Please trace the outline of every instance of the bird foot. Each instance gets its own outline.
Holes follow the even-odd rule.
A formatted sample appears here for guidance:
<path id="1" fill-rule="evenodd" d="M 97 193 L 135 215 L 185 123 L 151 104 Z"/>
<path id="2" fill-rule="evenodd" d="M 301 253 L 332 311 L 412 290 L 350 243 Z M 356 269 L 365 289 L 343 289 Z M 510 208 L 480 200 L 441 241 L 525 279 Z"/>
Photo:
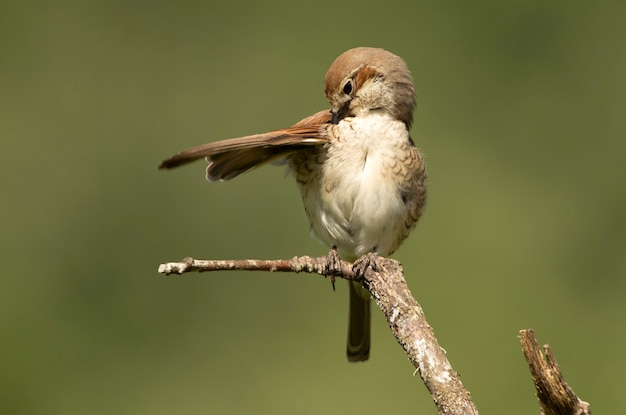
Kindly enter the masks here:
<path id="1" fill-rule="evenodd" d="M 366 270 L 370 268 L 375 272 L 379 272 L 378 261 L 380 257 L 377 253 L 373 252 L 368 252 L 356 260 L 353 264 L 352 269 L 355 274 L 360 277 L 364 278 Z"/>
<path id="2" fill-rule="evenodd" d="M 326 260 L 326 274 L 330 279 L 334 292 L 335 290 L 335 285 L 336 275 L 341 275 L 342 271 L 341 266 L 341 260 L 338 254 L 336 247 L 333 247 L 327 255 Z"/>

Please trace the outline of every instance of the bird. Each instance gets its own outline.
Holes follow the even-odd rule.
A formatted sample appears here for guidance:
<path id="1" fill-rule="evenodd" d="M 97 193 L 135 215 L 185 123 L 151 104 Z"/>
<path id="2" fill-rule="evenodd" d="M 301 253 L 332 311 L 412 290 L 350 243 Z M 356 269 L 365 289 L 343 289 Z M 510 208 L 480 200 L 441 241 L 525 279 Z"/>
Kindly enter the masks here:
<path id="1" fill-rule="evenodd" d="M 392 255 L 413 229 L 421 215 L 426 201 L 427 175 L 424 157 L 410 135 L 416 103 L 413 78 L 404 60 L 385 49 L 369 47 L 356 47 L 346 51 L 335 59 L 324 77 L 324 92 L 331 108 L 317 112 L 289 127 L 269 132 L 213 142 L 184 150 L 160 163 L 159 169 L 171 169 L 202 158 L 207 160 L 206 176 L 209 181 L 226 181 L 259 166 L 279 160 L 286 163 L 298 185 L 312 233 L 332 250 L 328 253 L 351 262 L 367 254 Z M 349 362 L 365 361 L 369 359 L 371 323 L 370 294 L 360 282 L 352 281 L 349 285 L 349 320 L 346 353 Z"/>

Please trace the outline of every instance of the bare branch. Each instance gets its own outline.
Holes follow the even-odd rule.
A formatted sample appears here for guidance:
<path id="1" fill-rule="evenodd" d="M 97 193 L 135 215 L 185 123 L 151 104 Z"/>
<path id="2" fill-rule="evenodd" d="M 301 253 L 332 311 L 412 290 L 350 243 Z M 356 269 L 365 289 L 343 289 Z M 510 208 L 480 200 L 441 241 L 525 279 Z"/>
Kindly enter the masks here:
<path id="1" fill-rule="evenodd" d="M 528 363 L 531 374 L 537 393 L 541 409 L 543 415 L 591 415 L 590 405 L 586 402 L 580 400 L 574 392 L 565 381 L 558 365 L 549 345 L 544 345 L 545 360 L 540 350 L 533 330 L 529 329 L 520 331 L 520 339 L 525 358 Z"/>
<path id="2" fill-rule="evenodd" d="M 330 265 L 327 257 L 295 257 L 290 260 L 196 260 L 186 257 L 182 262 L 159 265 L 159 272 L 166 274 L 180 274 L 193 271 L 244 270 L 315 273 L 332 277 L 336 276 L 350 280 L 361 280 L 383 312 L 394 335 L 407 354 L 409 359 L 418 370 L 421 377 L 430 393 L 440 414 L 453 415 L 466 414 L 470 415 L 478 413 L 469 393 L 463 386 L 457 373 L 451 366 L 446 357 L 445 352 L 439 345 L 431 327 L 427 322 L 422 309 L 412 295 L 404 279 L 402 267 L 397 261 L 369 254 L 352 263 L 342 261 Z"/>
<path id="3" fill-rule="evenodd" d="M 345 279 L 352 280 L 356 278 L 352 268 L 352 264 L 346 261 L 340 261 L 340 269 L 329 269 L 328 262 L 326 257 L 313 258 L 308 256 L 296 257 L 289 260 L 198 260 L 186 256 L 181 262 L 173 262 L 161 264 L 158 269 L 158 272 L 168 275 L 173 274 L 181 274 L 194 271 L 199 272 L 234 270 L 260 271 L 277 272 L 300 272 L 315 273 L 328 276 L 340 276 Z"/>
<path id="4" fill-rule="evenodd" d="M 378 306 L 381 308 L 394 335 L 407 354 L 411 362 L 418 370 L 437 407 L 440 414 L 479 414 L 468 391 L 463 386 L 459 376 L 447 359 L 445 350 L 439 346 L 433 330 L 426 320 L 423 310 L 412 295 L 404 279 L 402 265 L 397 261 L 368 254 L 355 262 L 355 268 L 361 268 L 360 274 L 364 276 L 364 286 L 369 290 Z"/>

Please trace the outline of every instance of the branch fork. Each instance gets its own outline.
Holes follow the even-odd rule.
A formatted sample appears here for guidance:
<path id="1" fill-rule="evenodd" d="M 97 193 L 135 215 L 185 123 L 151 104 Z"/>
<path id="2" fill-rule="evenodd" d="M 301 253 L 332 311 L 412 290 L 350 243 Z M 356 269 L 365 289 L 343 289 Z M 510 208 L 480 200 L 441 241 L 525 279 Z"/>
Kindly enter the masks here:
<path id="1" fill-rule="evenodd" d="M 159 266 L 158 272 L 167 275 L 215 271 L 238 270 L 277 272 L 312 273 L 330 277 L 332 282 L 336 276 L 351 281 L 361 281 L 383 313 L 393 334 L 416 369 L 428 390 L 440 414 L 452 415 L 464 414 L 473 415 L 478 413 L 469 393 L 464 387 L 459 376 L 447 359 L 445 350 L 439 345 L 432 328 L 426 320 L 423 310 L 411 293 L 404 278 L 401 264 L 397 261 L 372 254 L 368 254 L 358 259 L 354 264 L 329 255 L 325 257 L 315 257 L 303 256 L 285 260 L 199 260 L 188 257 L 179 262 L 164 263 Z M 520 330 L 520 338 L 525 357 L 529 366 L 543 415 L 591 415 L 589 404 L 579 399 L 565 381 L 549 346 L 544 346 L 546 356 L 545 361 L 535 340 L 533 330 Z"/>

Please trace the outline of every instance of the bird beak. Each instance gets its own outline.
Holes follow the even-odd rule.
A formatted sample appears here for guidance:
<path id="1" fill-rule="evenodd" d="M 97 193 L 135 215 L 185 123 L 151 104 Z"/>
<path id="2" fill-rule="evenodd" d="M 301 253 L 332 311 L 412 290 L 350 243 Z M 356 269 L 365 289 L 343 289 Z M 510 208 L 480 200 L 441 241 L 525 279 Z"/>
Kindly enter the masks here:
<path id="1" fill-rule="evenodd" d="M 340 120 L 344 118 L 346 114 L 347 106 L 345 106 L 338 108 L 334 108 L 331 110 L 332 118 L 332 124 L 338 124 Z"/>

